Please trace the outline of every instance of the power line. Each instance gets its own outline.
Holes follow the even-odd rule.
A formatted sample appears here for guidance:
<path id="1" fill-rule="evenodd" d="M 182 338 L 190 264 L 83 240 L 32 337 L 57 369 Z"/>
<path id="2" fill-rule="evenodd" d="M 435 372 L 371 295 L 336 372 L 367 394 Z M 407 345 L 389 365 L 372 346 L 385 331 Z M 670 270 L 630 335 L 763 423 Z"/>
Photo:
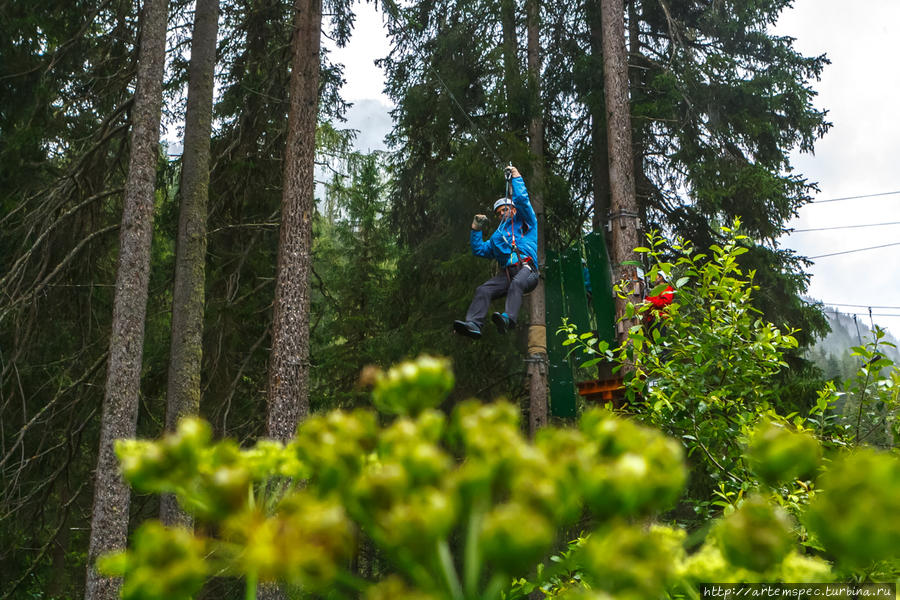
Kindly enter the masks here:
<path id="1" fill-rule="evenodd" d="M 823 300 L 822 304 L 829 306 L 840 306 L 858 308 L 888 309 L 895 309 L 900 310 L 900 306 L 882 306 L 863 304 L 850 304 L 842 303 L 824 302 Z"/>
<path id="2" fill-rule="evenodd" d="M 809 203 L 825 203 L 842 201 L 867 198 L 884 196 L 891 195 L 900 194 L 900 190 L 895 191 L 885 192 L 880 193 L 868 194 L 844 197 L 835 198 L 820 200 L 813 200 Z"/>
<path id="3" fill-rule="evenodd" d="M 843 251 L 808 257 L 806 258 L 812 259 L 816 259 L 820 258 L 853 253 L 894 246 L 900 245 L 900 242 L 891 243 L 882 245 L 863 248 Z"/>
<path id="4" fill-rule="evenodd" d="M 834 315 L 861 316 L 869 316 L 894 317 L 900 317 L 900 313 L 879 313 L 875 312 L 871 313 L 865 312 L 842 312 L 834 311 Z"/>
<path id="5" fill-rule="evenodd" d="M 863 228 L 880 226 L 895 225 L 900 224 L 900 221 L 893 221 L 895 222 L 890 222 L 867 224 L 853 225 L 835 226 L 818 228 L 796 229 L 790 231 L 789 234 L 805 232 L 812 232 L 834 230 L 842 229 Z"/>

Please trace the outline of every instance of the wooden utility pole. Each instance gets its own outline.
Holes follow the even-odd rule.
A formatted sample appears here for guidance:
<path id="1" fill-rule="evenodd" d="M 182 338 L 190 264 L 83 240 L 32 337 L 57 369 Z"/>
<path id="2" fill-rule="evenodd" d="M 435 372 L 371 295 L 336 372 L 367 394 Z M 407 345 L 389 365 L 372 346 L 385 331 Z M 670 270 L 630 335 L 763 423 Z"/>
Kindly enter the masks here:
<path id="1" fill-rule="evenodd" d="M 538 262 L 541 268 L 545 268 L 544 235 L 544 203 L 545 171 L 543 147 L 544 130 L 541 95 L 540 14 L 540 0 L 526 0 L 527 58 L 529 101 L 529 146 L 533 161 L 533 170 L 529 190 L 529 196 L 536 215 L 538 226 L 538 242 L 537 246 Z M 544 280 L 540 279 L 537 287 L 530 294 L 530 323 L 528 332 L 527 369 L 529 384 L 529 432 L 533 436 L 538 429 L 546 425 L 548 420 L 548 363 Z"/>
<path id="2" fill-rule="evenodd" d="M 601 0 L 602 45 L 604 60 L 604 74 L 611 199 L 610 203 L 611 249 L 611 260 L 615 281 L 624 283 L 631 297 L 616 298 L 617 338 L 619 342 L 626 340 L 628 328 L 634 323 L 621 321 L 628 301 L 641 301 L 641 292 L 637 272 L 638 254 L 633 251 L 640 243 L 640 221 L 635 192 L 635 177 L 632 156 L 632 143 L 627 62 L 625 47 L 624 8 L 622 0 Z"/>
<path id="3" fill-rule="evenodd" d="M 159 143 L 168 0 L 145 0 L 143 7 L 134 102 L 131 112 L 131 148 L 125 188 L 106 381 L 101 420 L 100 444 L 96 472 L 85 590 L 86 600 L 113 600 L 118 598 L 122 579 L 102 576 L 95 569 L 97 557 L 126 547 L 131 491 L 121 476 L 113 445 L 117 439 L 135 437 L 136 429 L 150 269 L 150 258 L 153 227 L 157 159 Z"/>

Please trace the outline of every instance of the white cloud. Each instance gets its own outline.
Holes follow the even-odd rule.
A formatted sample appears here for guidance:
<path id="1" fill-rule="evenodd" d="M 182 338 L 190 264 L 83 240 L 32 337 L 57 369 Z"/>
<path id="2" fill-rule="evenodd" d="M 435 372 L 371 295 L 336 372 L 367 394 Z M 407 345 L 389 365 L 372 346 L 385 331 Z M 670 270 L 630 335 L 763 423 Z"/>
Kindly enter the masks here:
<path id="1" fill-rule="evenodd" d="M 379 100 L 383 104 L 390 106 L 391 102 L 383 92 L 384 84 L 384 71 L 375 65 L 375 61 L 386 56 L 391 51 L 384 24 L 383 17 L 372 3 L 355 3 L 353 7 L 356 17 L 350 41 L 344 48 L 337 48 L 328 38 L 323 38 L 323 44 L 329 48 L 331 61 L 345 65 L 344 74 L 346 81 L 341 91 L 343 99 L 352 102 L 365 99 Z"/>
<path id="2" fill-rule="evenodd" d="M 377 99 L 361 99 L 354 102 L 347 114 L 347 127 L 358 131 L 355 144 L 360 151 L 366 152 L 376 150 L 386 150 L 384 139 L 393 126 L 389 111 L 391 107 Z"/>
<path id="3" fill-rule="evenodd" d="M 775 32 L 796 38 L 795 47 L 806 55 L 826 54 L 831 61 L 814 87 L 820 94 L 815 104 L 829 111 L 828 118 L 835 126 L 816 146 L 815 155 L 794 155 L 793 161 L 797 171 L 820 186 L 819 200 L 900 190 L 900 169 L 896 168 L 900 123 L 892 114 L 900 89 L 900 71 L 892 64 L 900 45 L 890 28 L 900 20 L 900 3 L 895 0 L 869 0 L 851 5 L 841 0 L 797 0 L 779 21 Z M 859 312 L 868 320 L 868 306 L 900 306 L 900 246 L 820 258 L 811 269 L 810 295 L 827 303 L 858 304 L 862 307 L 839 307 L 846 312 Z M 797 229 L 900 221 L 900 194 L 805 206 L 791 225 Z M 782 244 L 808 256 L 876 246 L 900 241 L 900 226 L 881 227 L 798 233 L 782 239 Z M 898 317 L 876 316 L 874 321 L 900 334 L 900 310 L 875 308 L 873 313 L 895 313 Z"/>

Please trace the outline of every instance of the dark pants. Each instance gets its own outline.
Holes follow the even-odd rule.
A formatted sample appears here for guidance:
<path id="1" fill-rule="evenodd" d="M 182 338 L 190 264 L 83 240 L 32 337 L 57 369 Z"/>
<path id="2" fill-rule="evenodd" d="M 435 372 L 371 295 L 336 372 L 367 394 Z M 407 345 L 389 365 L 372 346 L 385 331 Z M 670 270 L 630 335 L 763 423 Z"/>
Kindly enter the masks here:
<path id="1" fill-rule="evenodd" d="M 539 274 L 528 267 L 513 266 L 503 270 L 477 288 L 473 299 L 467 311 L 466 320 L 474 322 L 481 327 L 487 314 L 492 300 L 506 295 L 505 313 L 515 322 L 522 303 L 523 295 L 533 290 L 539 282 Z"/>

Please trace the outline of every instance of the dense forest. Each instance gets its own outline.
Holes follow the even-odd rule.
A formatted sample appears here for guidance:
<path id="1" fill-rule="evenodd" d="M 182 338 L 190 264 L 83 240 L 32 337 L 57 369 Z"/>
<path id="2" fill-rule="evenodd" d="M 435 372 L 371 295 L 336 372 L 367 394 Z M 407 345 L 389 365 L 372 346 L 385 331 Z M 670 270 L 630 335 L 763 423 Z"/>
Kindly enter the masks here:
<path id="1" fill-rule="evenodd" d="M 899 373 L 884 350 L 883 331 L 853 342 L 852 358 L 837 371 L 816 367 L 809 348 L 828 328 L 821 307 L 805 300 L 808 261 L 775 242 L 816 186 L 791 168 L 791 151 L 810 152 L 830 126 L 813 90 L 827 56 L 804 56 L 769 29 L 790 0 L 580 0 L 576 2 L 449 0 L 379 4 L 389 32 L 392 52 L 380 60 L 394 106 L 387 152 L 359 153 L 344 120 L 343 67 L 331 61 L 322 38 L 343 46 L 354 32 L 354 3 L 341 0 L 52 1 L 0 3 L 0 598 L 191 598 L 288 597 L 444 598 L 605 597 L 697 597 L 695 581 L 898 581 L 900 531 L 893 521 L 900 485 L 896 448 Z M 475 341 L 451 333 L 478 284 L 499 271 L 469 251 L 470 222 L 507 191 L 504 167 L 520 170 L 538 223 L 538 258 L 578 245 L 589 231 L 606 235 L 620 324 L 614 345 L 544 318 L 544 280 L 526 299 L 517 328 Z M 574 421 L 548 413 L 547 338 L 566 339 L 576 377 L 615 367 L 626 401 L 610 414 L 584 405 Z M 658 272 L 674 286 L 676 300 L 660 329 L 640 325 Z M 177 125 L 183 151 L 171 156 L 159 132 Z"/>
<path id="2" fill-rule="evenodd" d="M 809 349 L 808 358 L 821 369 L 826 378 L 841 381 L 851 378 L 859 366 L 859 359 L 853 354 L 853 348 L 872 340 L 874 333 L 873 328 L 878 326 L 869 319 L 858 315 L 845 314 L 832 307 L 826 307 L 824 313 L 827 320 L 829 330 L 827 334 L 816 341 Z M 878 350 L 894 362 L 900 363 L 900 352 L 897 348 L 898 341 L 891 335 L 886 333 Z"/>

